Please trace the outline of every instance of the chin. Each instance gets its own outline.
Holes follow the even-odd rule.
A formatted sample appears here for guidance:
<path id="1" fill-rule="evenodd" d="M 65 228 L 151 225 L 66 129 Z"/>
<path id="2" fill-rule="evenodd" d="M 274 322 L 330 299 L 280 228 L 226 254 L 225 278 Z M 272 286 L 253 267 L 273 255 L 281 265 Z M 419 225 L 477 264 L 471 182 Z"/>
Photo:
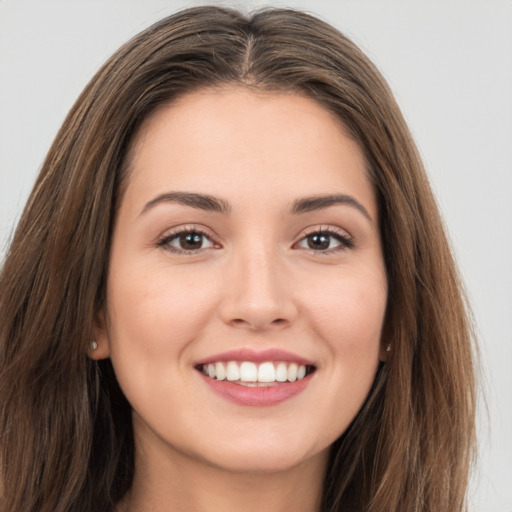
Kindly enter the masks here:
<path id="1" fill-rule="evenodd" d="M 205 450 L 199 457 L 207 465 L 230 472 L 244 474 L 264 474 L 286 472 L 308 464 L 319 464 L 322 468 L 327 460 L 329 446 L 322 449 L 315 449 L 297 446 L 285 437 L 281 440 L 270 444 L 268 440 L 246 439 L 244 443 L 237 444 L 231 443 L 229 447 L 217 444 L 214 449 Z"/>

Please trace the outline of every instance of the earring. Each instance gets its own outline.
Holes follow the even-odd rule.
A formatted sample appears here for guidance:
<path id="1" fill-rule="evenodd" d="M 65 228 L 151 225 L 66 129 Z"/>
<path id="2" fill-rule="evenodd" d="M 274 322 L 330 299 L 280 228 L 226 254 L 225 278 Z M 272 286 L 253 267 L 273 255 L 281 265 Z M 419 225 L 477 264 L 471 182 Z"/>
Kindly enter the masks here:
<path id="1" fill-rule="evenodd" d="M 94 352 L 98 347 L 98 345 L 96 341 L 92 341 L 91 343 L 91 347 Z"/>
<path id="2" fill-rule="evenodd" d="M 386 348 L 386 352 L 390 352 L 391 350 L 391 344 L 388 344 Z"/>

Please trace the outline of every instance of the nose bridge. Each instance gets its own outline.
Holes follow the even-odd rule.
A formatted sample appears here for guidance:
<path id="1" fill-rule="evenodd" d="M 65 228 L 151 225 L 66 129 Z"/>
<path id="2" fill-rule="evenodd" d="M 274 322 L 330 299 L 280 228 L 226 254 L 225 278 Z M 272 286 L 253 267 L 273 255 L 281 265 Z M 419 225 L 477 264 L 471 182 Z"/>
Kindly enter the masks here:
<path id="1" fill-rule="evenodd" d="M 261 300 L 262 301 L 269 304 L 278 301 L 280 295 L 279 291 L 281 283 L 275 278 L 279 273 L 278 269 L 279 265 L 279 259 L 275 252 L 268 248 L 260 248 L 243 255 L 240 259 L 240 268 L 245 275 L 246 283 L 240 291 L 256 304 Z"/>
<path id="2" fill-rule="evenodd" d="M 245 244 L 239 250 L 235 250 L 226 275 L 226 292 L 222 310 L 223 320 L 231 325 L 259 330 L 263 329 L 281 327 L 290 323 L 296 317 L 296 308 L 290 292 L 290 285 L 287 281 L 287 274 L 282 256 L 276 246 L 267 242 L 266 244 L 256 243 L 253 239 L 251 243 Z"/>

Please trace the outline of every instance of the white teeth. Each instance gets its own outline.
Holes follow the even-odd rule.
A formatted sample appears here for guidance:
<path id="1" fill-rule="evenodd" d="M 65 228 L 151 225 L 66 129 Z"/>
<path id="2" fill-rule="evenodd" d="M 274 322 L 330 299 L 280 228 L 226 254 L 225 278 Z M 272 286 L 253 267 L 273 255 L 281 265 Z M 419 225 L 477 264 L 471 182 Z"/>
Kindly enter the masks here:
<path id="1" fill-rule="evenodd" d="M 226 380 L 246 385 L 256 385 L 259 383 L 292 382 L 303 379 L 307 374 L 307 369 L 305 365 L 300 365 L 293 363 L 280 362 L 276 363 L 270 361 L 264 362 L 258 365 L 250 361 L 238 362 L 233 360 L 228 362 L 222 362 L 210 363 L 202 367 L 203 373 L 213 379 L 220 380 Z"/>
<path id="2" fill-rule="evenodd" d="M 279 382 L 286 382 L 288 379 L 288 370 L 286 365 L 283 361 L 277 365 L 276 372 L 276 380 Z"/>
<path id="3" fill-rule="evenodd" d="M 265 362 L 260 365 L 258 369 L 258 382 L 275 382 L 275 369 L 273 363 L 269 362 Z"/>
<path id="4" fill-rule="evenodd" d="M 297 364 L 293 363 L 289 365 L 288 372 L 288 380 L 291 382 L 297 380 L 297 376 L 298 368 Z"/>
<path id="5" fill-rule="evenodd" d="M 240 380 L 244 382 L 254 382 L 258 381 L 258 369 L 255 363 L 249 362 L 243 362 L 240 366 Z"/>
<path id="6" fill-rule="evenodd" d="M 221 362 L 216 362 L 215 365 L 216 376 L 217 380 L 224 380 L 226 375 L 225 372 L 225 368 L 223 363 Z"/>
<path id="7" fill-rule="evenodd" d="M 235 362 L 231 361 L 227 363 L 227 367 L 226 376 L 228 381 L 235 381 L 240 380 L 240 372 L 238 364 Z"/>

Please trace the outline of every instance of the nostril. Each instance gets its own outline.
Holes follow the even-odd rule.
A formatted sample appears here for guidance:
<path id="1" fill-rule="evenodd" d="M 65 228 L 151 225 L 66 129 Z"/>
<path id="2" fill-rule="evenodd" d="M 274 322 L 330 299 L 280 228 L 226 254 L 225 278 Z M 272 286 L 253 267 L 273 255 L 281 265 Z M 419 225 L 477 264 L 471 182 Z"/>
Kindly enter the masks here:
<path id="1" fill-rule="evenodd" d="M 242 318 L 235 318 L 230 321 L 231 326 L 236 327 L 259 329 L 265 328 L 265 322 L 251 322 Z M 272 327 L 280 327 L 285 326 L 289 322 L 284 318 L 277 318 L 270 321 L 266 326 L 267 328 Z"/>

